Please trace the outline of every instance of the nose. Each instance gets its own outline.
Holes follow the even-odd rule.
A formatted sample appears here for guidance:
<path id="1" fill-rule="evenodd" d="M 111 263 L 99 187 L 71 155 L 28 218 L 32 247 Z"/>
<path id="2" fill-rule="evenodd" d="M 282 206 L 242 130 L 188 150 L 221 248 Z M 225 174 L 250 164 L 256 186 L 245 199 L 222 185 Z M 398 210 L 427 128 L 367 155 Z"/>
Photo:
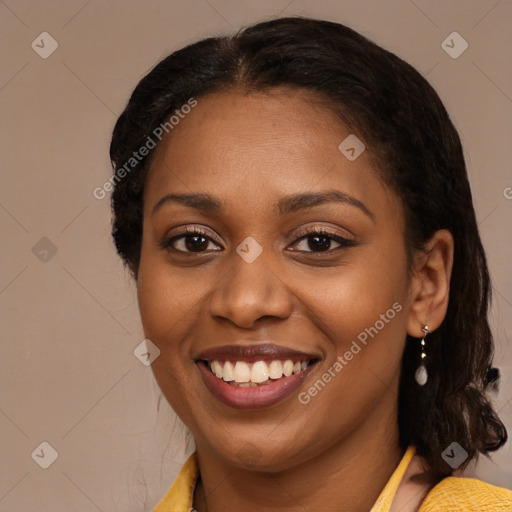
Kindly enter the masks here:
<path id="1" fill-rule="evenodd" d="M 233 261 L 225 262 L 228 267 L 210 297 L 209 311 L 212 317 L 227 319 L 241 328 L 249 329 L 254 328 L 257 322 L 264 317 L 269 317 L 285 319 L 291 315 L 293 304 L 293 295 L 281 276 L 277 276 L 277 270 L 272 269 L 265 251 L 254 261 L 249 263 L 235 253 L 232 257 Z"/>

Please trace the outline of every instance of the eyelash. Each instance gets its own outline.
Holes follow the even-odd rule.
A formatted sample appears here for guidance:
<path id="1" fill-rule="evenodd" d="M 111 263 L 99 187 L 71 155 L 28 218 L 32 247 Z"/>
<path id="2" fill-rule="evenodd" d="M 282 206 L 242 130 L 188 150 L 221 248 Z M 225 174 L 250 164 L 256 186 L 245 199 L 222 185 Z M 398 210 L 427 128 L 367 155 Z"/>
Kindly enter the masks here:
<path id="1" fill-rule="evenodd" d="M 295 251 L 297 252 L 304 253 L 304 252 L 317 255 L 327 254 L 329 255 L 338 250 L 355 246 L 356 242 L 354 241 L 333 233 L 323 228 L 315 228 L 308 230 L 304 230 L 296 234 L 297 238 L 294 243 L 294 244 L 307 238 L 315 236 L 326 237 L 340 244 L 340 246 L 336 248 L 323 251 Z M 172 250 L 180 254 L 203 254 L 207 251 L 198 252 L 194 253 L 193 251 L 182 251 L 171 246 L 176 241 L 183 238 L 197 236 L 201 236 L 212 242 L 219 243 L 210 237 L 205 230 L 198 227 L 193 227 L 191 228 L 187 228 L 184 233 L 163 239 L 159 244 L 161 249 Z"/>

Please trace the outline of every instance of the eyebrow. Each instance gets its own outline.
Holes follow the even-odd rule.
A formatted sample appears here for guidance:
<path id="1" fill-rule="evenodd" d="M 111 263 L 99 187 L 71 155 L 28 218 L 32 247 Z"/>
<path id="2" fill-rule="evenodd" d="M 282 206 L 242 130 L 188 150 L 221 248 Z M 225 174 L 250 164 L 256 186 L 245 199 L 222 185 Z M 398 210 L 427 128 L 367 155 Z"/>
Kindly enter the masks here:
<path id="1" fill-rule="evenodd" d="M 327 190 L 313 193 L 300 193 L 284 197 L 272 204 L 274 209 L 282 215 L 293 213 L 301 210 L 329 203 L 342 203 L 351 205 L 359 209 L 374 221 L 376 217 L 371 210 L 363 203 L 359 200 L 347 194 L 337 190 Z M 152 217 L 164 204 L 175 202 L 198 210 L 207 213 L 218 213 L 223 211 L 224 207 L 223 203 L 209 194 L 201 193 L 183 194 L 172 193 L 164 196 L 157 202 L 152 211 Z"/>

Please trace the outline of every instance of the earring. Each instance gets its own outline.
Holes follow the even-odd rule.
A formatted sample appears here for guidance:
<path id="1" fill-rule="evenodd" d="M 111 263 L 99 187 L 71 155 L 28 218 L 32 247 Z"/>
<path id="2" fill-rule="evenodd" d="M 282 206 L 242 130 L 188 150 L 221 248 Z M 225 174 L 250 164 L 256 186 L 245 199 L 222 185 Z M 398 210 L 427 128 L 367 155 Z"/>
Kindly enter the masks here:
<path id="1" fill-rule="evenodd" d="M 417 383 L 421 386 L 425 385 L 428 379 L 428 374 L 425 366 L 424 361 L 426 357 L 425 348 L 425 338 L 429 331 L 429 327 L 430 326 L 426 325 L 421 328 L 424 334 L 422 339 L 420 343 L 421 347 L 421 364 L 417 369 L 415 373 L 415 379 Z"/>

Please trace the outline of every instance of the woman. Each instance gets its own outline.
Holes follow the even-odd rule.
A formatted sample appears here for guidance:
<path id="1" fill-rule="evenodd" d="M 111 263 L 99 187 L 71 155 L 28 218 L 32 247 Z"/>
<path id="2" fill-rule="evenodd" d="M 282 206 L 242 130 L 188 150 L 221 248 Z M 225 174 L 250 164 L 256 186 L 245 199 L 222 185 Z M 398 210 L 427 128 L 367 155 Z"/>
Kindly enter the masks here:
<path id="1" fill-rule="evenodd" d="M 177 51 L 158 64 L 136 87 L 114 130 L 111 146 L 113 167 L 113 236 L 119 253 L 136 278 L 140 311 L 145 335 L 161 352 L 151 365 L 163 394 L 194 436 L 196 449 L 155 511 L 298 510 L 375 511 L 512 510 L 512 492 L 477 480 L 452 477 L 480 454 L 500 448 L 508 434 L 492 407 L 484 384 L 494 349 L 487 317 L 490 288 L 485 256 L 479 236 L 460 140 L 437 94 L 411 66 L 343 25 L 304 18 L 284 18 L 254 25 L 232 37 L 206 39 Z"/>

